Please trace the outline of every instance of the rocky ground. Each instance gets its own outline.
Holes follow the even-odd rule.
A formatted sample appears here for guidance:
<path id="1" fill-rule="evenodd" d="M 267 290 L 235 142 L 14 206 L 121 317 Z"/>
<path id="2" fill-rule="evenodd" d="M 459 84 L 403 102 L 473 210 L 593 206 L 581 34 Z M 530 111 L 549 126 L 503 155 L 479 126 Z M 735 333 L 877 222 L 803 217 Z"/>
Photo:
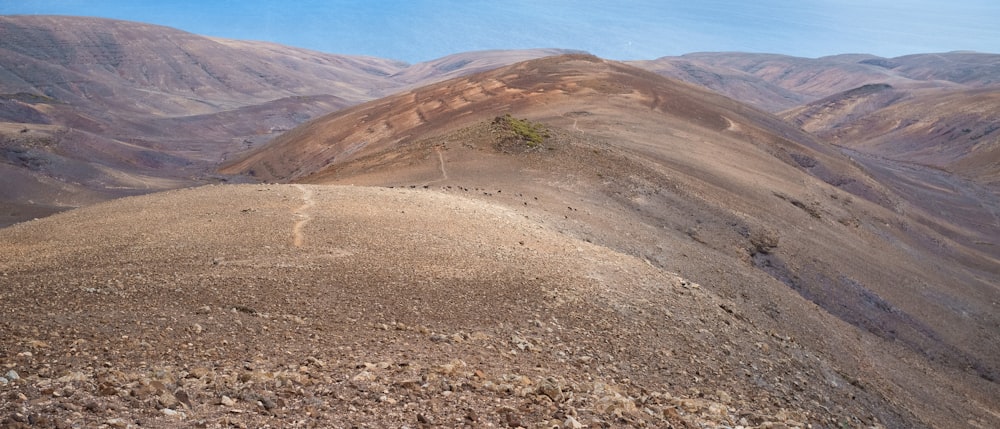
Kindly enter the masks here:
<path id="1" fill-rule="evenodd" d="M 870 427 L 907 425 L 911 416 L 896 413 L 860 381 L 780 332 L 763 329 L 731 302 L 698 285 L 632 257 L 569 237 L 506 209 L 433 191 L 296 185 L 211 186 L 120 200 L 0 230 L 0 374 L 0 424 L 4 427 L 590 427 Z"/>

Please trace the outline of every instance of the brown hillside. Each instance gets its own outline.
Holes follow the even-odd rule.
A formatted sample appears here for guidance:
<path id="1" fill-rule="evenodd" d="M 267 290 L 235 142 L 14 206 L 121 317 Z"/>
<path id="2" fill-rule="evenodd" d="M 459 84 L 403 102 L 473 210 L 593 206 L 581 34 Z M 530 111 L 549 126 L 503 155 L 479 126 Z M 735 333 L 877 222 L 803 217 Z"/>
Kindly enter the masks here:
<path id="1" fill-rule="evenodd" d="M 0 230 L 0 300 L 6 304 L 0 330 L 0 358 L 5 372 L 0 424 L 173 427 L 226 425 L 315 427 L 384 426 L 605 427 L 800 426 L 912 425 L 914 416 L 881 398 L 868 381 L 806 348 L 798 339 L 760 325 L 735 302 L 633 257 L 575 238 L 499 205 L 432 191 L 295 185 L 212 186 L 123 199 Z M 843 330 L 833 318 L 813 314 L 815 320 Z"/>
<path id="2" fill-rule="evenodd" d="M 818 136 L 844 148 L 883 183 L 893 188 L 912 205 L 911 216 L 967 246 L 976 247 L 997 256 L 993 244 L 1000 240 L 1000 133 L 994 117 L 1000 106 L 1000 92 L 994 89 L 971 89 L 890 88 L 884 85 L 864 87 L 826 98 L 802 107 L 784 112 L 783 116 Z"/>
<path id="3" fill-rule="evenodd" d="M 547 227 L 646 261 L 658 268 L 682 274 L 732 301 L 756 325 L 794 339 L 808 351 L 864 382 L 865 389 L 892 405 L 870 409 L 878 418 L 901 426 L 967 424 L 967 414 L 992 422 L 998 372 L 997 349 L 987 338 L 997 327 L 995 276 L 998 259 L 991 246 L 956 240 L 936 226 L 923 209 L 878 182 L 858 164 L 780 120 L 717 95 L 620 64 L 585 56 L 565 56 L 532 61 L 426 87 L 320 118 L 290 132 L 245 159 L 228 165 L 227 173 L 247 171 L 269 181 L 424 188 L 495 202 Z M 532 145 L 531 131 L 547 137 Z"/>
<path id="4" fill-rule="evenodd" d="M 835 96 L 781 114 L 816 135 L 837 144 L 870 154 L 891 159 L 936 167 L 985 183 L 1000 185 L 1000 126 L 996 122 L 996 112 L 1000 110 L 1000 89 L 924 89 L 920 90 L 901 90 L 846 96 Z"/>
<path id="5" fill-rule="evenodd" d="M 268 43 L 208 38 L 161 26 L 94 18 L 42 16 L 1 16 L 0 21 L 0 142 L 0 181 L 22 190 L 0 190 L 0 226 L 106 199 L 175 187 L 220 181 L 213 171 L 226 156 L 253 148 L 311 118 L 415 85 L 557 52 L 552 50 L 535 50 L 471 53 L 414 65 L 384 59 L 327 54 Z M 49 144 L 40 149 L 20 131 L 49 135 Z M 27 165 L 13 158 L 28 158 Z M 68 190 L 79 197 L 66 198 Z M 5 199 L 13 193 L 24 197 Z"/>

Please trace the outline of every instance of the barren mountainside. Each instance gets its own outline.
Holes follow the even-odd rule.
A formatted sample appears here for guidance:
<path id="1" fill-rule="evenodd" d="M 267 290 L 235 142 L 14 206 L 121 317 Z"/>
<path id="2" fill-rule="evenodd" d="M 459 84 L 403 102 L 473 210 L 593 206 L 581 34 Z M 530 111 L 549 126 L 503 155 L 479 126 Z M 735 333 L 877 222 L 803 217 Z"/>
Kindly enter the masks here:
<path id="1" fill-rule="evenodd" d="M 976 240 L 991 240 L 986 228 L 961 229 L 967 236 L 953 235 L 936 213 L 907 199 L 836 149 L 767 114 L 703 90 L 627 66 L 586 56 L 561 56 L 527 62 L 406 92 L 316 119 L 227 167 L 227 173 L 246 171 L 268 181 L 418 188 L 495 202 L 586 241 L 646 260 L 655 267 L 680 274 L 736 302 L 757 323 L 796 338 L 799 343 L 872 383 L 865 387 L 902 408 L 895 408 L 909 424 L 946 425 L 948 411 L 931 403 L 996 390 L 997 364 L 994 347 L 978 335 L 996 330 L 995 293 L 996 252 Z M 974 201 L 958 201 L 954 209 L 970 210 L 972 220 L 987 213 Z"/>
<path id="2" fill-rule="evenodd" d="M 161 27 L 92 18 L 0 16 L 0 427 L 335 427 L 1000 428 L 1000 193 L 997 189 L 997 55 L 959 52 L 887 58 L 856 54 L 810 59 L 765 54 L 705 53 L 625 63 L 554 49 L 463 53 L 420 64 L 326 54 L 265 43 L 212 39 Z"/>

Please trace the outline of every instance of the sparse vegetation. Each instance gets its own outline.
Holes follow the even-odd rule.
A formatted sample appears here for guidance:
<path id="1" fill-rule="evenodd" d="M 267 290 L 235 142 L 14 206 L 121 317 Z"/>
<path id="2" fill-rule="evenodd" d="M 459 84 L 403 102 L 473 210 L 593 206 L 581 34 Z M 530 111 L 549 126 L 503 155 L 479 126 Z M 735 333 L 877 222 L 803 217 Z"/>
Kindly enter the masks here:
<path id="1" fill-rule="evenodd" d="M 543 144 L 545 140 L 551 137 L 549 131 L 541 124 L 524 119 L 519 119 L 514 117 L 508 113 L 503 116 L 495 117 L 493 124 L 501 134 L 501 142 L 512 140 L 522 143 L 530 148 L 534 148 Z"/>

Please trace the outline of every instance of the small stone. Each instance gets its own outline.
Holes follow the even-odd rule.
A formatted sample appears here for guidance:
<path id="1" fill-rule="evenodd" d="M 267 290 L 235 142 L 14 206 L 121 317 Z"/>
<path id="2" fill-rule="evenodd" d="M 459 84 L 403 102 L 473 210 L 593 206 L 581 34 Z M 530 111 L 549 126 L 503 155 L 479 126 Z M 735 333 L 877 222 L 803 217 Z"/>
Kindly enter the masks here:
<path id="1" fill-rule="evenodd" d="M 417 414 L 417 419 L 418 423 L 426 425 L 431 425 L 433 424 L 431 420 L 429 418 L 422 414 Z"/>
<path id="2" fill-rule="evenodd" d="M 559 386 L 554 383 L 550 381 L 544 381 L 538 385 L 537 393 L 548 397 L 555 402 L 560 402 L 562 399 L 562 392 Z"/>
<path id="3" fill-rule="evenodd" d="M 562 427 L 566 429 L 580 429 L 584 428 L 584 425 L 571 416 L 568 416 L 563 423 Z"/>
<path id="4" fill-rule="evenodd" d="M 405 379 L 394 383 L 399 387 L 404 389 L 415 390 L 419 390 L 422 382 L 418 379 Z"/>
<path id="5" fill-rule="evenodd" d="M 503 414 L 503 420 L 506 425 L 513 428 L 520 427 L 525 427 L 520 418 L 512 411 L 509 411 Z"/>
<path id="6" fill-rule="evenodd" d="M 235 400 L 229 397 L 224 395 L 221 399 L 221 405 L 223 405 L 227 407 L 231 407 L 235 406 L 236 402 Z"/>
<path id="7" fill-rule="evenodd" d="M 187 376 L 189 378 L 193 378 L 200 379 L 205 377 L 211 374 L 212 370 L 208 368 L 204 367 L 196 367 L 191 369 Z"/>
<path id="8" fill-rule="evenodd" d="M 169 391 L 165 391 L 157 397 L 157 399 L 160 405 L 164 408 L 175 408 L 180 405 L 180 401 L 171 393 Z"/>
<path id="9" fill-rule="evenodd" d="M 103 396 L 112 396 L 117 395 L 118 391 L 113 385 L 106 383 L 102 383 L 98 388 L 98 395 Z M 69 396 L 64 394 L 65 392 L 55 391 L 52 396 Z"/>
<path id="10" fill-rule="evenodd" d="M 12 381 L 16 381 L 20 379 L 19 374 L 15 371 L 13 370 L 9 370 L 11 371 L 8 371 L 5 377 L 7 380 Z"/>
<path id="11" fill-rule="evenodd" d="M 106 426 L 107 425 L 113 428 L 127 428 L 128 426 L 127 422 L 126 422 L 122 419 L 118 418 L 115 418 L 105 421 Z"/>
<path id="12" fill-rule="evenodd" d="M 350 379 L 355 382 L 370 382 L 376 379 L 375 375 L 368 371 L 362 371 Z"/>
<path id="13" fill-rule="evenodd" d="M 4 386 L 8 384 L 9 382 L 10 381 L 3 377 L 0 377 L 0 386 Z"/>
<path id="14" fill-rule="evenodd" d="M 165 416 L 172 417 L 180 415 L 181 413 L 175 410 L 168 408 L 163 408 L 161 411 Z"/>
<path id="15" fill-rule="evenodd" d="M 262 397 L 258 402 L 265 410 L 270 411 L 276 408 L 277 406 L 276 402 L 270 398 L 268 397 Z"/>
<path id="16" fill-rule="evenodd" d="M 182 404 L 189 408 L 193 407 L 191 403 L 190 398 L 186 391 L 178 389 L 174 394 L 174 397 Z"/>
<path id="17" fill-rule="evenodd" d="M 192 331 L 196 334 L 198 334 L 202 333 L 204 329 L 200 324 L 196 323 L 192 325 Z"/>
<path id="18" fill-rule="evenodd" d="M 515 335 L 511 337 L 511 343 L 518 348 L 523 351 L 530 351 L 536 347 L 528 340 L 519 336 Z"/>
<path id="19" fill-rule="evenodd" d="M 68 411 L 73 412 L 80 412 L 84 409 L 83 408 L 76 404 L 69 402 L 62 402 L 64 403 L 59 403 L 58 406 Z"/>
<path id="20" fill-rule="evenodd" d="M 66 384 L 68 383 L 86 381 L 90 378 L 85 374 L 81 372 L 73 372 L 57 379 L 58 382 Z"/>
<path id="21" fill-rule="evenodd" d="M 477 413 L 472 409 L 468 409 L 464 419 L 468 420 L 470 422 L 475 423 L 479 421 L 479 417 Z"/>

